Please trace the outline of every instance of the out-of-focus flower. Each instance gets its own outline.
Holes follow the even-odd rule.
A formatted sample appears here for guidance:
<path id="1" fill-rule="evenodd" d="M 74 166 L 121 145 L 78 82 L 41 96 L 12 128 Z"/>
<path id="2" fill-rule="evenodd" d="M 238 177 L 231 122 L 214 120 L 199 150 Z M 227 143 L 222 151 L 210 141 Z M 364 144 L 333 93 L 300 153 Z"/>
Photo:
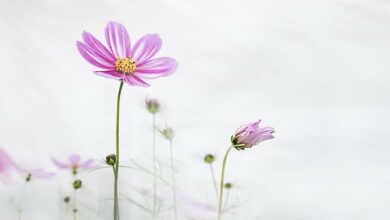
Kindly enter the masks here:
<path id="1" fill-rule="evenodd" d="M 40 168 L 34 169 L 28 169 L 18 168 L 21 173 L 25 176 L 25 180 L 28 182 L 32 180 L 33 179 L 49 179 L 55 176 L 55 173 L 46 171 Z"/>
<path id="2" fill-rule="evenodd" d="M 82 181 L 80 180 L 75 180 L 73 183 L 73 188 L 76 190 L 81 188 L 82 186 Z"/>
<path id="3" fill-rule="evenodd" d="M 107 165 L 114 166 L 116 163 L 116 156 L 115 154 L 111 154 L 106 156 L 106 161 L 105 161 Z"/>
<path id="4" fill-rule="evenodd" d="M 158 99 L 154 98 L 145 98 L 146 109 L 151 113 L 154 114 L 160 111 L 161 104 L 160 103 Z"/>
<path id="5" fill-rule="evenodd" d="M 215 160 L 215 156 L 211 154 L 207 154 L 206 156 L 205 154 L 204 161 L 205 163 L 212 164 Z"/>
<path id="6" fill-rule="evenodd" d="M 54 165 L 60 169 L 71 169 L 73 175 L 76 175 L 80 169 L 88 170 L 89 169 L 95 168 L 96 166 L 93 159 L 89 159 L 84 162 L 81 162 L 80 156 L 76 154 L 71 154 L 73 155 L 70 155 L 67 162 L 62 162 L 54 158 L 52 158 L 52 161 Z"/>
<path id="7" fill-rule="evenodd" d="M 153 58 L 159 51 L 162 45 L 162 39 L 156 34 L 148 34 L 139 39 L 132 47 L 130 40 L 129 34 L 124 26 L 117 22 L 111 21 L 106 25 L 105 32 L 105 36 L 108 47 L 104 46 L 101 42 L 88 32 L 83 32 L 82 36 L 83 42 L 77 41 L 77 47 L 80 53 L 86 61 L 99 68 L 95 73 L 100 76 L 118 80 L 122 80 L 131 86 L 140 86 L 145 87 L 150 86 L 143 80 L 168 76 L 176 70 L 177 66 L 175 59 L 168 57 Z"/>
<path id="8" fill-rule="evenodd" d="M 225 189 L 231 189 L 233 186 L 233 184 L 228 182 L 229 183 L 225 183 L 224 185 Z"/>
<path id="9" fill-rule="evenodd" d="M 170 141 L 173 139 L 175 133 L 174 132 L 173 128 L 166 126 L 167 127 L 161 130 L 159 129 L 160 134 L 165 138 Z"/>
<path id="10" fill-rule="evenodd" d="M 11 174 L 12 170 L 15 170 L 16 167 L 8 154 L 1 148 L 0 149 L 0 181 L 5 182 L 3 183 L 8 183 L 10 182 Z"/>
<path id="11" fill-rule="evenodd" d="M 273 134 L 275 130 L 271 127 L 259 127 L 259 124 L 261 120 L 258 121 L 253 123 L 251 123 L 247 124 L 240 127 L 231 138 L 232 145 L 238 150 L 243 150 L 246 148 L 251 148 L 251 147 L 256 145 L 263 141 L 265 141 L 274 138 Z"/>

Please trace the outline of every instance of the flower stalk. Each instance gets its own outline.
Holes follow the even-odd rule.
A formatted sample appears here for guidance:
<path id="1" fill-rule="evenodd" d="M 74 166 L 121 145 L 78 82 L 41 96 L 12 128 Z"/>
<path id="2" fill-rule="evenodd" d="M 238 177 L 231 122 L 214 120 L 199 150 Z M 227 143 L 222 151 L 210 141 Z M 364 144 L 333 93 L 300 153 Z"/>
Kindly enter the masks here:
<path id="1" fill-rule="evenodd" d="M 207 154 L 204 158 L 204 162 L 208 164 L 209 164 L 210 171 L 213 183 L 216 196 L 217 202 L 219 198 L 218 192 L 218 188 L 215 176 L 214 169 L 213 165 L 212 165 L 215 161 L 215 156 L 211 154 Z"/>
<path id="2" fill-rule="evenodd" d="M 157 178 L 156 171 L 157 173 L 156 160 L 156 133 L 155 116 L 155 112 L 152 112 L 153 136 L 153 178 L 154 176 L 153 183 L 153 216 L 155 219 L 157 212 Z"/>
<path id="3" fill-rule="evenodd" d="M 223 196 L 224 182 L 225 172 L 226 164 L 228 156 L 230 152 L 234 147 L 235 146 L 230 146 L 226 152 L 223 160 L 222 169 L 220 185 L 219 201 L 218 216 L 218 220 L 221 220 L 222 218 L 222 214 Z"/>
<path id="4" fill-rule="evenodd" d="M 119 131 L 120 125 L 119 127 L 120 113 L 120 101 L 122 89 L 124 84 L 123 80 L 120 80 L 120 84 L 118 93 L 117 98 L 117 103 L 116 122 L 116 160 L 114 172 L 114 220 L 119 220 L 119 209 L 118 192 L 118 188 L 119 170 L 120 148 L 119 143 Z"/>
<path id="5" fill-rule="evenodd" d="M 170 161 L 172 176 L 173 198 L 173 203 L 174 215 L 174 219 L 177 220 L 177 211 L 176 194 L 176 182 L 174 166 L 173 151 L 173 145 L 172 140 L 169 141 L 170 147 Z"/>

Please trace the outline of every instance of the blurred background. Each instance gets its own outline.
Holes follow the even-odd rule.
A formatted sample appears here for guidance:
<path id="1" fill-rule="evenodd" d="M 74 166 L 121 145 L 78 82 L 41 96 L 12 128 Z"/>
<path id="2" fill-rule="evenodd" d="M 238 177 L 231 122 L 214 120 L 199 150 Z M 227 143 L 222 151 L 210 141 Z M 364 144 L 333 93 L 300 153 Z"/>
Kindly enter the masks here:
<path id="1" fill-rule="evenodd" d="M 208 153 L 216 154 L 215 171 L 219 178 L 223 154 L 229 146 L 230 135 L 241 125 L 261 118 L 263 125 L 274 126 L 276 138 L 246 151 L 233 151 L 228 162 L 226 178 L 235 185 L 231 192 L 231 203 L 239 205 L 226 214 L 225 219 L 272 220 L 338 220 L 389 219 L 388 205 L 390 201 L 389 149 L 390 113 L 389 93 L 390 89 L 390 2 L 385 0 L 250 0 L 236 1 L 142 0 L 99 0 L 89 1 L 67 0 L 0 0 L 0 77 L 0 144 L 16 162 L 28 167 L 41 167 L 58 173 L 52 180 L 37 180 L 31 183 L 25 194 L 23 205 L 25 219 L 54 220 L 72 217 L 61 202 L 62 196 L 67 194 L 71 177 L 67 171 L 59 171 L 52 165 L 50 157 L 66 160 L 69 154 L 78 153 L 84 158 L 96 158 L 101 164 L 106 155 L 115 151 L 115 106 L 119 82 L 96 76 L 91 72 L 96 69 L 80 57 L 75 44 L 85 29 L 104 42 L 104 27 L 110 19 L 123 23 L 127 28 L 133 43 L 146 33 L 158 33 L 163 40 L 163 46 L 158 55 L 174 57 L 180 65 L 172 76 L 149 81 L 152 87 L 142 88 L 125 86 L 122 95 L 121 136 L 122 164 L 131 164 L 134 159 L 149 168 L 152 149 L 151 115 L 144 108 L 145 96 L 160 98 L 163 104 L 162 112 L 157 115 L 157 126 L 164 127 L 166 123 L 175 129 L 174 150 L 176 159 L 179 202 L 178 212 L 181 219 L 215 219 L 216 200 L 209 168 L 203 161 L 203 156 Z M 112 174 L 108 168 L 81 174 L 85 185 L 79 193 L 80 208 L 79 219 L 111 219 L 112 189 Z M 151 178 L 141 172 L 123 169 L 120 178 L 121 192 L 135 199 L 141 199 L 152 187 Z M 24 180 L 15 175 L 10 184 L 0 184 L 0 219 L 16 219 L 16 207 Z M 123 219 L 150 219 L 150 215 L 128 202 L 121 201 Z M 166 140 L 157 138 L 158 157 L 162 164 L 169 159 L 169 147 Z M 171 192 L 161 185 L 160 194 L 169 205 Z M 171 209 L 160 215 L 160 219 L 173 219 Z"/>

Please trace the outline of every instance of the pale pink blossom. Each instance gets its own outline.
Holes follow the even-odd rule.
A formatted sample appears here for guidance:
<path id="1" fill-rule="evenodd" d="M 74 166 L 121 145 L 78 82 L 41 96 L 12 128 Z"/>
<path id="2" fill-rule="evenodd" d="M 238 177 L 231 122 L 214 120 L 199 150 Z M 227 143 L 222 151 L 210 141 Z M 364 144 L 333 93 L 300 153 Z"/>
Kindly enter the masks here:
<path id="1" fill-rule="evenodd" d="M 233 146 L 237 149 L 241 150 L 247 148 L 251 148 L 251 147 L 256 145 L 263 141 L 265 141 L 274 138 L 273 134 L 275 130 L 271 127 L 259 127 L 259 122 L 260 124 L 261 120 L 258 121 L 253 123 L 251 123 L 244 125 L 237 129 L 237 130 L 231 139 Z"/>
<path id="2" fill-rule="evenodd" d="M 146 34 L 132 45 L 129 34 L 126 29 L 121 23 L 111 21 L 106 25 L 105 32 L 106 46 L 91 34 L 87 32 L 83 32 L 82 37 L 83 40 L 76 43 L 78 49 L 83 58 L 88 62 L 98 68 L 95 72 L 97 75 L 111 79 L 122 80 L 130 86 L 137 86 L 146 87 L 150 85 L 143 80 L 168 76 L 175 72 L 177 64 L 175 59 L 168 57 L 159 57 L 155 58 L 155 56 L 160 50 L 162 46 L 162 41 L 158 34 Z"/>
<path id="3" fill-rule="evenodd" d="M 60 169 L 70 169 L 74 175 L 76 175 L 80 169 L 87 170 L 92 169 L 96 167 L 95 161 L 93 159 L 89 159 L 85 161 L 81 161 L 81 160 L 80 156 L 76 154 L 71 154 L 73 155 L 70 155 L 67 162 L 63 162 L 53 158 L 52 159 L 53 164 Z"/>

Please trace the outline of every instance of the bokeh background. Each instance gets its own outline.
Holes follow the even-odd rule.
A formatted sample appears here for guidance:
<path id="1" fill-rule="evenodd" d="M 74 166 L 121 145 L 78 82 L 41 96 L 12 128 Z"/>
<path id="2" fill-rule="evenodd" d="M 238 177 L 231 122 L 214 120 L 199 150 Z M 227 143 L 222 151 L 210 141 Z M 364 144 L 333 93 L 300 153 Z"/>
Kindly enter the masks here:
<path id="1" fill-rule="evenodd" d="M 229 137 L 239 125 L 262 118 L 264 125 L 276 127 L 276 138 L 249 150 L 231 153 L 226 179 L 236 185 L 231 195 L 232 201 L 239 201 L 240 206 L 226 215 L 226 219 L 271 220 L 338 220 L 389 219 L 388 205 L 390 201 L 389 149 L 390 113 L 389 93 L 390 89 L 390 2 L 385 0 L 250 0 L 236 1 L 142 0 L 98 0 L 90 1 L 68 0 L 0 0 L 0 143 L 18 163 L 31 167 L 42 167 L 57 172 L 49 157 L 63 159 L 73 152 L 100 160 L 114 151 L 115 117 L 115 104 L 118 82 L 95 76 L 91 71 L 96 69 L 82 59 L 74 45 L 85 29 L 104 41 L 104 27 L 109 20 L 119 21 L 127 27 L 133 42 L 146 33 L 157 33 L 163 38 L 163 47 L 158 55 L 175 57 L 180 65 L 172 77 L 153 80 L 150 88 L 124 87 L 122 99 L 121 145 L 124 165 L 134 159 L 150 168 L 151 146 L 151 116 L 145 111 L 143 103 L 146 96 L 157 97 L 163 101 L 163 111 L 157 117 L 158 126 L 163 127 L 165 122 L 174 127 L 177 133 L 174 143 L 178 172 L 178 188 L 181 199 L 179 209 L 180 219 L 215 219 L 215 213 L 204 208 L 217 205 L 208 168 L 202 157 L 207 153 L 217 154 L 216 172 L 219 176 L 222 155 L 229 145 Z M 59 172 L 54 180 L 33 182 L 27 191 L 23 205 L 25 218 L 45 220 L 67 219 L 59 199 L 66 193 L 70 177 L 67 172 Z M 110 219 L 112 180 L 110 170 L 102 170 L 82 174 L 86 187 L 79 194 L 80 202 L 89 206 L 81 208 L 80 219 L 105 219 Z M 0 184 L 0 220 L 16 219 L 16 205 L 23 181 L 16 176 L 10 185 Z M 139 172 L 123 169 L 121 177 L 121 190 L 131 196 L 151 189 L 151 180 Z M 121 202 L 124 219 L 146 219 L 151 218 L 133 205 Z M 168 160 L 168 143 L 159 137 L 157 144 L 160 161 Z M 161 219 L 172 219 L 170 210 L 161 215 Z M 161 192 L 166 192 L 168 204 L 171 195 L 162 187 Z"/>

